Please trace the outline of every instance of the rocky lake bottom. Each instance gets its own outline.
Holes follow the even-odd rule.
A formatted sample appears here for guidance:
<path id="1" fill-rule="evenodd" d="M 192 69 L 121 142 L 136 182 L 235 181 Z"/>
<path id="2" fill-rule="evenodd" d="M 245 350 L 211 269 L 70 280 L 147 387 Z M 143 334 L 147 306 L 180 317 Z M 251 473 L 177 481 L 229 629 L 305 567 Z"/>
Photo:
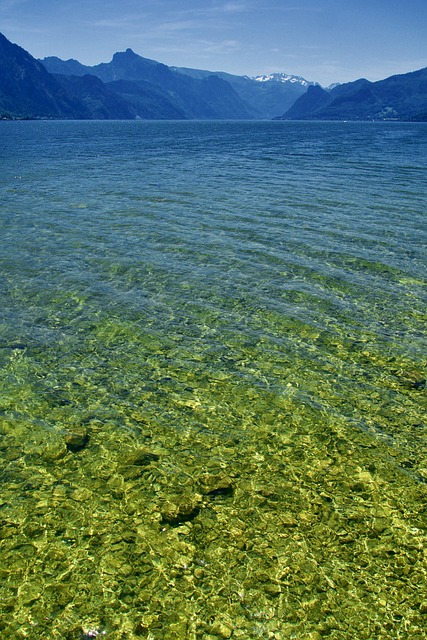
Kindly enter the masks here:
<path id="1" fill-rule="evenodd" d="M 144 123 L 2 122 L 4 149 L 2 163 L 0 374 L 0 634 L 2 638 L 88 640 L 262 638 L 274 640 L 424 639 L 427 622 L 427 518 L 425 193 L 422 188 L 427 147 L 426 126 L 395 123 Z"/>

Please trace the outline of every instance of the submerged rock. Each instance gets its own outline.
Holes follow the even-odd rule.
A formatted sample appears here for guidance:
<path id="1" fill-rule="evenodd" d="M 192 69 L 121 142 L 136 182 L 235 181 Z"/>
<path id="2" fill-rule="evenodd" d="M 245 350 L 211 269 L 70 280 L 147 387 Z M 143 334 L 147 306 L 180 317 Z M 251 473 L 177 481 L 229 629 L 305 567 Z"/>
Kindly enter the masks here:
<path id="1" fill-rule="evenodd" d="M 61 460 L 65 457 L 67 453 L 67 449 L 64 443 L 59 441 L 52 441 L 48 442 L 41 452 L 41 456 L 44 461 L 48 463 L 52 463 Z"/>
<path id="2" fill-rule="evenodd" d="M 424 374 L 418 370 L 406 370 L 399 372 L 398 377 L 401 384 L 408 389 L 412 389 L 417 390 L 426 388 L 426 378 Z"/>
<path id="3" fill-rule="evenodd" d="M 65 439 L 66 446 L 68 450 L 74 453 L 78 452 L 85 448 L 89 441 L 89 436 L 86 428 L 82 427 L 83 428 L 78 428 L 66 434 Z"/>
<path id="4" fill-rule="evenodd" d="M 174 526 L 194 519 L 199 514 L 202 500 L 202 496 L 198 494 L 192 495 L 182 495 L 170 498 L 161 505 L 160 510 L 162 522 Z"/>
<path id="5" fill-rule="evenodd" d="M 122 455 L 119 461 L 122 467 L 131 466 L 145 466 L 150 464 L 150 463 L 159 459 L 158 455 L 149 449 L 144 447 L 142 447 L 137 449 L 130 451 Z"/>
<path id="6" fill-rule="evenodd" d="M 129 451 L 123 454 L 119 459 L 118 472 L 122 475 L 125 480 L 131 480 L 140 477 L 147 469 L 150 464 L 158 460 L 159 456 L 148 448 L 143 447 Z"/>
<path id="7" fill-rule="evenodd" d="M 231 496 L 234 492 L 233 480 L 227 475 L 223 473 L 206 473 L 200 477 L 199 482 L 201 492 L 205 495 L 213 497 L 218 495 Z"/>
<path id="8" fill-rule="evenodd" d="M 92 495 L 93 495 L 91 490 L 87 488 L 83 487 L 82 488 L 78 488 L 73 491 L 70 495 L 71 499 L 77 502 L 84 502 L 90 499 L 91 499 Z"/>
<path id="9" fill-rule="evenodd" d="M 218 637 L 228 639 L 233 635 L 233 628 L 231 624 L 220 621 L 215 621 L 211 628 L 211 633 Z"/>

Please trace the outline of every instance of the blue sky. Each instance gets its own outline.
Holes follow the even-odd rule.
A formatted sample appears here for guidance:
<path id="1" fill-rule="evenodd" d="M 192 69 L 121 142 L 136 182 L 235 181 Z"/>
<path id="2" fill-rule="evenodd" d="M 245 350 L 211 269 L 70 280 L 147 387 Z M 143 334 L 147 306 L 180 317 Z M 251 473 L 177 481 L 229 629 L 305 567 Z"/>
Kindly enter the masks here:
<path id="1" fill-rule="evenodd" d="M 365 77 L 373 81 L 427 66 L 427 0 L 148 0 L 0 0 L 0 32 L 36 57 L 56 55 L 64 59 L 74 58 L 88 65 L 111 61 L 113 53 L 130 47 L 138 54 L 171 65 L 226 71 L 240 75 L 255 75 L 280 71 L 302 76 L 325 85 Z"/>

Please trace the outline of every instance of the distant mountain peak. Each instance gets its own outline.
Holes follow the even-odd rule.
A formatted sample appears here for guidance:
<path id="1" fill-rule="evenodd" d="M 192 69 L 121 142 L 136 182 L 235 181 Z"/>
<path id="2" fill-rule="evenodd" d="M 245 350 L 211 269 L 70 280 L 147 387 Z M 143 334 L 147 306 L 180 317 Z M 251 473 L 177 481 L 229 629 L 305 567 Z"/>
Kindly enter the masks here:
<path id="1" fill-rule="evenodd" d="M 112 59 L 113 61 L 117 59 L 118 58 L 136 58 L 140 57 L 130 48 L 128 48 L 124 51 L 119 51 L 114 53 Z"/>
<path id="2" fill-rule="evenodd" d="M 134 52 L 131 48 L 127 48 L 126 50 L 114 53 L 112 59 L 111 63 L 101 63 L 102 65 L 121 62 L 121 64 L 136 65 L 142 64 L 157 65 L 161 65 L 161 63 L 151 59 L 142 56 Z M 94 67 L 99 69 L 101 65 Z"/>
<path id="3" fill-rule="evenodd" d="M 128 48 L 124 51 L 114 53 L 113 57 L 113 61 L 115 57 L 121 57 L 129 59 L 138 59 L 140 58 L 145 60 L 146 59 L 134 52 L 132 48 Z"/>
<path id="4" fill-rule="evenodd" d="M 272 73 L 267 75 L 260 75 L 250 78 L 253 80 L 260 82 L 275 82 L 284 83 L 299 84 L 305 87 L 307 87 L 315 83 L 306 80 L 302 77 L 288 74 L 284 73 Z"/>

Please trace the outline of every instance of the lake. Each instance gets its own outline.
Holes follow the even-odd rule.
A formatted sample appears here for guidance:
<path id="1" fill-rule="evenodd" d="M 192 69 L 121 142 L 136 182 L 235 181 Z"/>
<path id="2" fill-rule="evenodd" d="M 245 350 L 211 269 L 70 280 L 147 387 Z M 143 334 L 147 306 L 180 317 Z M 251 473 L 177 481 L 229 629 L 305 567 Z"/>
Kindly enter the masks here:
<path id="1" fill-rule="evenodd" d="M 119 122 L 30 121 L 1 123 L 0 380 L 0 634 L 2 638 L 87 639 L 176 639 L 255 638 L 285 640 L 424 638 L 427 624 L 427 432 L 426 428 L 427 228 L 427 125 L 422 123 L 288 122 Z"/>

